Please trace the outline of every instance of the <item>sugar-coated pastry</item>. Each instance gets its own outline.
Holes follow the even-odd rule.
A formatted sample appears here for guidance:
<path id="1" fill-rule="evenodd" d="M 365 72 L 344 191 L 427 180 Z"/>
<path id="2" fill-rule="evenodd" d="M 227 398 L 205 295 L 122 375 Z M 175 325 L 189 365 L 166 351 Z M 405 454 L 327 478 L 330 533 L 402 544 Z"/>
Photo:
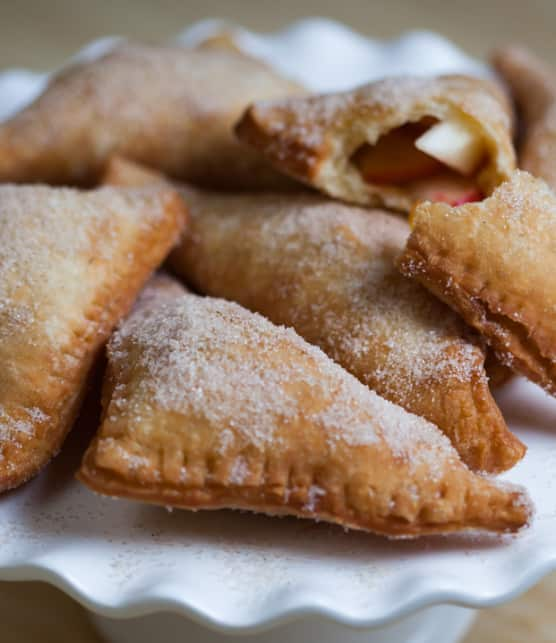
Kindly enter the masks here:
<path id="1" fill-rule="evenodd" d="M 493 56 L 493 63 L 509 85 L 519 108 L 522 117 L 519 155 L 519 166 L 545 181 L 556 190 L 556 71 L 550 67 L 528 50 L 514 45 L 497 51 Z"/>
<path id="2" fill-rule="evenodd" d="M 394 261 L 402 250 L 410 230 L 406 221 L 395 214 L 345 205 L 311 194 L 226 194 L 203 192 L 183 187 L 182 192 L 191 212 L 190 226 L 170 259 L 173 269 L 199 292 L 234 300 L 278 323 L 290 326 L 382 396 L 439 426 L 450 438 L 463 459 L 472 469 L 495 472 L 510 468 L 524 455 L 525 447 L 509 430 L 490 392 L 484 366 L 485 354 L 482 346 L 457 315 L 422 288 L 399 274 Z M 142 184 L 157 179 L 152 173 L 117 158 L 109 166 L 105 180 L 119 185 Z"/>
<path id="3" fill-rule="evenodd" d="M 467 322 L 484 335 L 502 361 L 539 384 L 552 394 L 556 394 L 556 288 L 553 276 L 556 272 L 556 197 L 544 182 L 523 171 L 516 171 L 509 182 L 502 184 L 486 201 L 452 208 L 444 204 L 421 203 L 416 207 L 412 215 L 413 230 L 399 264 L 403 274 L 416 279 L 459 312 Z"/>
<path id="4" fill-rule="evenodd" d="M 282 328 L 232 302 L 176 291 L 175 285 L 161 284 L 159 276 L 147 289 L 144 297 L 110 340 L 108 350 L 109 367 L 103 394 L 103 420 L 98 434 L 85 455 L 78 477 L 96 492 L 164 505 L 192 509 L 238 508 L 271 514 L 289 514 L 398 537 L 473 529 L 513 532 L 527 523 L 531 510 L 525 491 L 473 474 L 461 461 L 445 436 L 433 425 L 378 396 L 291 329 Z"/>
<path id="5" fill-rule="evenodd" d="M 122 189 L 106 188 L 89 192 L 40 186 L 15 186 L 7 184 L 0 188 L 0 491 L 17 486 L 37 473 L 59 449 L 76 416 L 92 364 L 116 323 L 126 314 L 150 273 L 162 262 L 182 230 L 186 214 L 182 200 L 177 193 L 167 188 Z"/>
<path id="6" fill-rule="evenodd" d="M 176 46 L 158 47 L 136 44 L 123 44 L 95 61 L 77 63 L 55 76 L 41 96 L 28 107 L 0 126 L 0 181 L 31 182 L 47 182 L 57 184 L 90 184 L 98 178 L 98 173 L 111 153 L 120 153 L 179 178 L 213 187 L 242 188 L 279 187 L 290 182 L 277 173 L 255 152 L 237 141 L 231 128 L 249 101 L 266 98 L 277 98 L 301 91 L 295 84 L 280 77 L 262 63 L 237 52 L 214 47 L 194 50 Z"/>
<path id="7" fill-rule="evenodd" d="M 515 155 L 512 143 L 510 108 L 501 90 L 490 82 L 463 76 L 442 76 L 433 78 L 402 77 L 384 79 L 351 91 L 340 93 L 257 102 L 246 111 L 236 129 L 240 138 L 257 149 L 280 170 L 334 197 L 364 205 L 382 205 L 407 212 L 414 202 L 425 198 L 454 204 L 478 200 L 507 178 L 515 166 Z"/>

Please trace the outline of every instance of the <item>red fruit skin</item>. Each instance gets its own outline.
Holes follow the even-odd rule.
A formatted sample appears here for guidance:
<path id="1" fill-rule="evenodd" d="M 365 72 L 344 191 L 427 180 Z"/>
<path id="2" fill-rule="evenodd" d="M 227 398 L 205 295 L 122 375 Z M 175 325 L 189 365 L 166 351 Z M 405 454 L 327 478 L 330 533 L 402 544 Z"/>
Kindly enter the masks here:
<path id="1" fill-rule="evenodd" d="M 471 189 L 458 196 L 440 192 L 431 195 L 430 200 L 436 202 L 443 202 L 455 207 L 466 203 L 479 201 L 482 200 L 483 196 L 479 190 L 475 188 Z"/>

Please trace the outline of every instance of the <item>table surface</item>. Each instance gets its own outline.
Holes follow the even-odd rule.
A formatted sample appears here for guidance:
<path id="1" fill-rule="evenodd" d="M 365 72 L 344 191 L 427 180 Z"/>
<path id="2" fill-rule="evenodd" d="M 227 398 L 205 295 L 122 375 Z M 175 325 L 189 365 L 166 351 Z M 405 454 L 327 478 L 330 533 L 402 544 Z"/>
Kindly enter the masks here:
<path id="1" fill-rule="evenodd" d="M 464 3 L 443 2 L 439 0 L 376 0 L 371 3 L 352 0 L 331 3 L 324 0 L 219 0 L 160 0 L 153 2 L 146 0 L 49 0 L 19 0 L 15 2 L 0 1 L 0 68 L 19 66 L 44 70 L 57 66 L 83 44 L 102 35 L 121 34 L 156 42 L 173 35 L 183 26 L 206 17 L 224 17 L 256 30 L 273 30 L 304 16 L 323 15 L 342 21 L 363 33 L 376 37 L 392 37 L 407 29 L 428 28 L 442 33 L 474 55 L 485 56 L 491 48 L 507 42 L 521 42 L 529 45 L 546 58 L 556 64 L 556 50 L 553 46 L 553 26 L 556 22 L 556 2 L 552 0 L 530 0 L 521 3 L 504 0 L 468 0 Z M 100 643 L 83 609 L 57 590 L 41 583 L 0 583 L 1 643 L 32 641 L 43 643 Z M 521 597 L 508 604 L 481 612 L 465 643 L 490 643 L 497 640 L 507 643 L 547 643 L 556 641 L 556 573 Z"/>

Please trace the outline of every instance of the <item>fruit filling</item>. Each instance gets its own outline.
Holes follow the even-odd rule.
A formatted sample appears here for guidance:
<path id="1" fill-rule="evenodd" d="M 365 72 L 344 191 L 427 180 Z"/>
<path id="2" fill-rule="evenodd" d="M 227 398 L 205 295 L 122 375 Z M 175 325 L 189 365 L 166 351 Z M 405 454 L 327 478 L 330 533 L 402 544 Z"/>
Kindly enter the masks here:
<path id="1" fill-rule="evenodd" d="M 471 126 L 459 119 L 441 121 L 431 118 L 424 118 L 417 122 L 408 123 L 385 134 L 373 145 L 366 143 L 359 147 L 351 158 L 367 184 L 404 187 L 419 200 L 423 199 L 446 202 L 452 205 L 459 205 L 466 202 L 480 200 L 483 196 L 474 179 L 483 164 L 486 150 L 482 138 Z"/>

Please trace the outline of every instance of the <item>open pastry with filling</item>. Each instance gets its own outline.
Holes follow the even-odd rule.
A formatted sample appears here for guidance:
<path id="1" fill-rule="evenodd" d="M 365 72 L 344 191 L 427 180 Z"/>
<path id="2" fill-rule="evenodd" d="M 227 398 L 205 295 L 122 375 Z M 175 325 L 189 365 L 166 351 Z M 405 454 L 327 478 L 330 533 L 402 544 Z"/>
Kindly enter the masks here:
<path id="1" fill-rule="evenodd" d="M 0 181 L 31 182 L 47 182 L 53 184 L 92 184 L 111 153 L 120 153 L 163 171 L 175 177 L 218 188 L 284 187 L 290 182 L 269 167 L 257 153 L 238 142 L 232 131 L 233 125 L 249 102 L 258 99 L 283 97 L 301 91 L 297 85 L 280 77 L 262 63 L 237 52 L 215 47 L 193 50 L 177 46 L 158 47 L 136 44 L 122 44 L 96 60 L 76 63 L 54 76 L 42 95 L 28 107 L 0 125 Z"/>
<path id="2" fill-rule="evenodd" d="M 512 145 L 510 108 L 501 90 L 490 82 L 462 76 L 443 76 L 434 78 L 403 77 L 386 79 L 343 93 L 257 102 L 246 111 L 236 129 L 240 138 L 257 149 L 280 170 L 334 197 L 364 205 L 382 205 L 407 212 L 415 201 L 427 199 L 455 204 L 479 200 L 507 178 L 515 166 L 514 150 Z"/>
<path id="3" fill-rule="evenodd" d="M 439 426 L 449 437 L 467 465 L 476 470 L 495 472 L 511 468 L 524 454 L 525 446 L 509 431 L 490 392 L 484 366 L 485 356 L 483 344 L 453 312 L 429 293 L 399 274 L 394 264 L 410 232 L 407 222 L 395 214 L 345 205 L 310 193 L 288 194 L 218 194 L 181 187 L 192 218 L 180 245 L 171 254 L 170 262 L 175 271 L 199 292 L 233 300 L 277 323 L 290 326 L 382 396 Z M 158 178 L 152 174 L 116 158 L 109 166 L 105 181 L 122 185 L 149 183 Z"/>
<path id="4" fill-rule="evenodd" d="M 103 395 L 103 418 L 99 433 L 86 453 L 78 477 L 96 492 L 188 509 L 238 508 L 261 512 L 319 519 L 391 536 L 412 536 L 474 528 L 495 531 L 514 531 L 528 522 L 530 510 L 525 492 L 471 473 L 461 462 L 446 437 L 433 425 L 379 397 L 292 330 L 280 327 L 232 302 L 180 292 L 162 276 L 151 283 L 132 314 L 109 340 L 108 353 L 109 365 Z"/>
<path id="5" fill-rule="evenodd" d="M 416 279 L 459 312 L 465 320 L 485 336 L 502 361 L 539 384 L 552 394 L 556 394 L 556 289 L 553 276 L 556 272 L 556 197 L 544 182 L 523 171 L 516 171 L 509 182 L 502 184 L 485 202 L 452 208 L 444 204 L 421 203 L 417 206 L 412 215 L 413 230 L 399 264 L 403 274 Z"/>
<path id="6" fill-rule="evenodd" d="M 115 325 L 131 306 L 137 294 L 156 266 L 160 264 L 178 238 L 184 224 L 185 210 L 179 194 L 167 188 L 123 189 L 106 188 L 90 192 L 34 186 L 1 185 L 0 193 L 0 491 L 17 486 L 37 473 L 59 449 L 77 414 L 94 359 Z"/>
<path id="7" fill-rule="evenodd" d="M 556 71 L 525 49 L 518 47 L 510 47 L 497 51 L 493 57 L 494 65 L 508 83 L 515 99 L 521 115 L 521 128 L 519 146 L 519 166 L 536 176 L 545 180 L 552 188 L 556 190 Z"/>

